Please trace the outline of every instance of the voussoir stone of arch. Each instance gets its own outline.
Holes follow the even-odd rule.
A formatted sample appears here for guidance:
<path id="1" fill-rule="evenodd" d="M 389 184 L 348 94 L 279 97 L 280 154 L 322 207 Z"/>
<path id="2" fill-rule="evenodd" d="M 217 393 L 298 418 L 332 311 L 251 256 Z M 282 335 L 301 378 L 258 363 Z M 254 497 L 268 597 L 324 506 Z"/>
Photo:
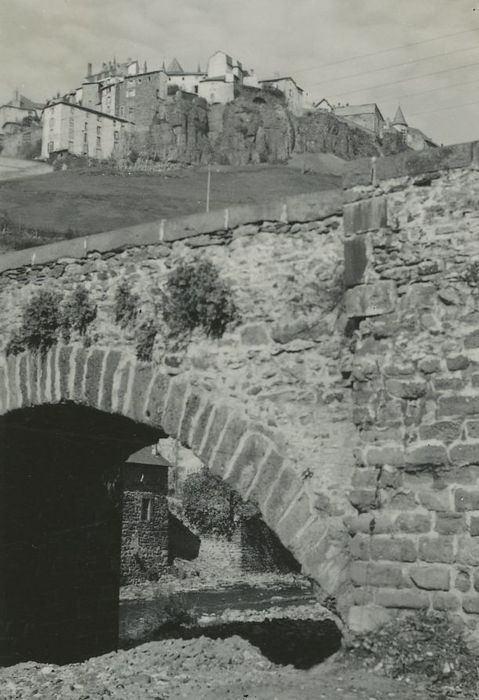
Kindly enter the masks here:
<path id="1" fill-rule="evenodd" d="M 44 353 L 24 352 L 16 356 L 0 356 L 0 414 L 24 407 L 71 402 L 129 418 L 135 422 L 150 425 L 177 439 L 190 449 L 214 473 L 226 481 L 244 498 L 257 504 L 265 521 L 296 557 L 305 572 L 317 581 L 328 595 L 332 595 L 343 586 L 347 562 L 345 550 L 329 533 L 328 523 L 312 511 L 310 500 L 303 480 L 282 454 L 279 437 L 265 426 L 249 421 L 238 404 L 229 397 L 218 396 L 191 384 L 187 377 L 171 377 L 155 365 L 138 361 L 127 350 L 64 344 L 58 344 Z"/>

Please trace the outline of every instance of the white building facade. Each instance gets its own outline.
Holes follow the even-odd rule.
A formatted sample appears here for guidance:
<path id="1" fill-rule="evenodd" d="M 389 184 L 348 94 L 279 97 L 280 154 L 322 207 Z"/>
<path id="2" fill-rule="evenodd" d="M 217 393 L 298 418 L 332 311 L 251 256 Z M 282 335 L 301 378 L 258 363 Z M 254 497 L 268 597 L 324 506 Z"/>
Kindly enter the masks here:
<path id="1" fill-rule="evenodd" d="M 102 160 L 119 154 L 132 125 L 129 121 L 76 105 L 65 102 L 58 102 L 46 107 L 43 114 L 42 158 L 47 159 L 54 153 L 65 151 L 77 156 L 82 156 Z"/>

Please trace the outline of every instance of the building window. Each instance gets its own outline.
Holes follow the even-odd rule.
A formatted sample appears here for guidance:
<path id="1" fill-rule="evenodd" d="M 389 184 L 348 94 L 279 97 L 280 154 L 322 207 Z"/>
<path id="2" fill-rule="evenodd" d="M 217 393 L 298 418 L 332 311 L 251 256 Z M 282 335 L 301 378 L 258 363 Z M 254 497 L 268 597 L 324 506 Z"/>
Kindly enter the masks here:
<path id="1" fill-rule="evenodd" d="M 54 142 L 52 141 L 48 143 L 48 151 L 49 153 L 53 152 L 54 148 Z"/>
<path id="2" fill-rule="evenodd" d="M 97 135 L 100 136 L 101 134 L 101 125 L 98 125 L 97 128 Z"/>
<path id="3" fill-rule="evenodd" d="M 97 148 L 101 148 L 101 137 L 97 137 L 96 142 L 96 146 Z"/>
<path id="4" fill-rule="evenodd" d="M 114 132 L 114 141 L 117 142 L 119 141 L 119 133 L 116 129 Z"/>
<path id="5" fill-rule="evenodd" d="M 151 520 L 152 508 L 152 500 L 148 497 L 143 497 L 141 504 L 141 521 L 147 522 Z"/>
<path id="6" fill-rule="evenodd" d="M 122 105 L 120 108 L 120 117 L 124 117 L 124 108 Z"/>

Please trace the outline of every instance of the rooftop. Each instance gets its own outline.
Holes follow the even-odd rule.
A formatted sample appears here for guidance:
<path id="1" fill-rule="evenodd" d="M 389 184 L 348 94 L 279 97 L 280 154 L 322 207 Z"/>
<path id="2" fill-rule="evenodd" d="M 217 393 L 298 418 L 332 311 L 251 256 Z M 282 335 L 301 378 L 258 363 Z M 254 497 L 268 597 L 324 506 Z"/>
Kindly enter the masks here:
<path id="1" fill-rule="evenodd" d="M 260 80 L 257 82 L 262 83 L 273 83 L 288 80 L 294 83 L 294 84 L 299 91 L 304 92 L 304 90 L 300 87 L 298 85 L 294 79 L 290 76 L 282 76 L 280 77 Z"/>
<path id="2" fill-rule="evenodd" d="M 169 467 L 171 466 L 170 462 L 159 453 L 153 453 L 152 446 L 147 446 L 142 448 L 133 454 L 129 456 L 126 462 L 139 464 L 161 466 L 165 466 Z"/>
<path id="3" fill-rule="evenodd" d="M 102 117 L 121 122 L 126 123 L 134 123 L 126 119 L 108 114 L 100 111 L 89 108 L 60 99 L 47 105 L 44 110 L 53 107 L 59 104 L 62 104 L 72 108 L 95 114 Z"/>

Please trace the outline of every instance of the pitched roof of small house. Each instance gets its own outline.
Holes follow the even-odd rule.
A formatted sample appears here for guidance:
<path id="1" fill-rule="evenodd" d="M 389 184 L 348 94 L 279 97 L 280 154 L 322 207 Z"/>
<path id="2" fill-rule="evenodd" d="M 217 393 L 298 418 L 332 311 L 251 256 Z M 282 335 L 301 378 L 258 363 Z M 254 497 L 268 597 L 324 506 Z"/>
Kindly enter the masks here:
<path id="1" fill-rule="evenodd" d="M 10 101 L 2 106 L 14 107 L 19 109 L 30 110 L 39 110 L 43 108 L 43 104 L 36 103 L 31 100 L 23 95 L 19 95 L 17 100 L 16 97 Z"/>
<path id="2" fill-rule="evenodd" d="M 126 462 L 146 465 L 165 466 L 170 467 L 172 466 L 170 462 L 160 454 L 158 453 L 153 454 L 151 446 L 146 446 L 129 456 Z"/>
<path id="3" fill-rule="evenodd" d="M 300 92 L 304 92 L 304 91 L 296 82 L 291 76 L 282 76 L 280 77 L 268 79 L 263 79 L 258 81 L 260 84 L 265 83 L 272 83 L 284 81 L 291 81 Z"/>
<path id="4" fill-rule="evenodd" d="M 169 74 L 184 74 L 183 68 L 176 58 L 173 58 L 168 67 L 166 72 Z"/>
<path id="5" fill-rule="evenodd" d="M 400 105 L 399 105 L 392 123 L 393 126 L 398 125 L 405 126 L 407 127 L 408 125 Z"/>

